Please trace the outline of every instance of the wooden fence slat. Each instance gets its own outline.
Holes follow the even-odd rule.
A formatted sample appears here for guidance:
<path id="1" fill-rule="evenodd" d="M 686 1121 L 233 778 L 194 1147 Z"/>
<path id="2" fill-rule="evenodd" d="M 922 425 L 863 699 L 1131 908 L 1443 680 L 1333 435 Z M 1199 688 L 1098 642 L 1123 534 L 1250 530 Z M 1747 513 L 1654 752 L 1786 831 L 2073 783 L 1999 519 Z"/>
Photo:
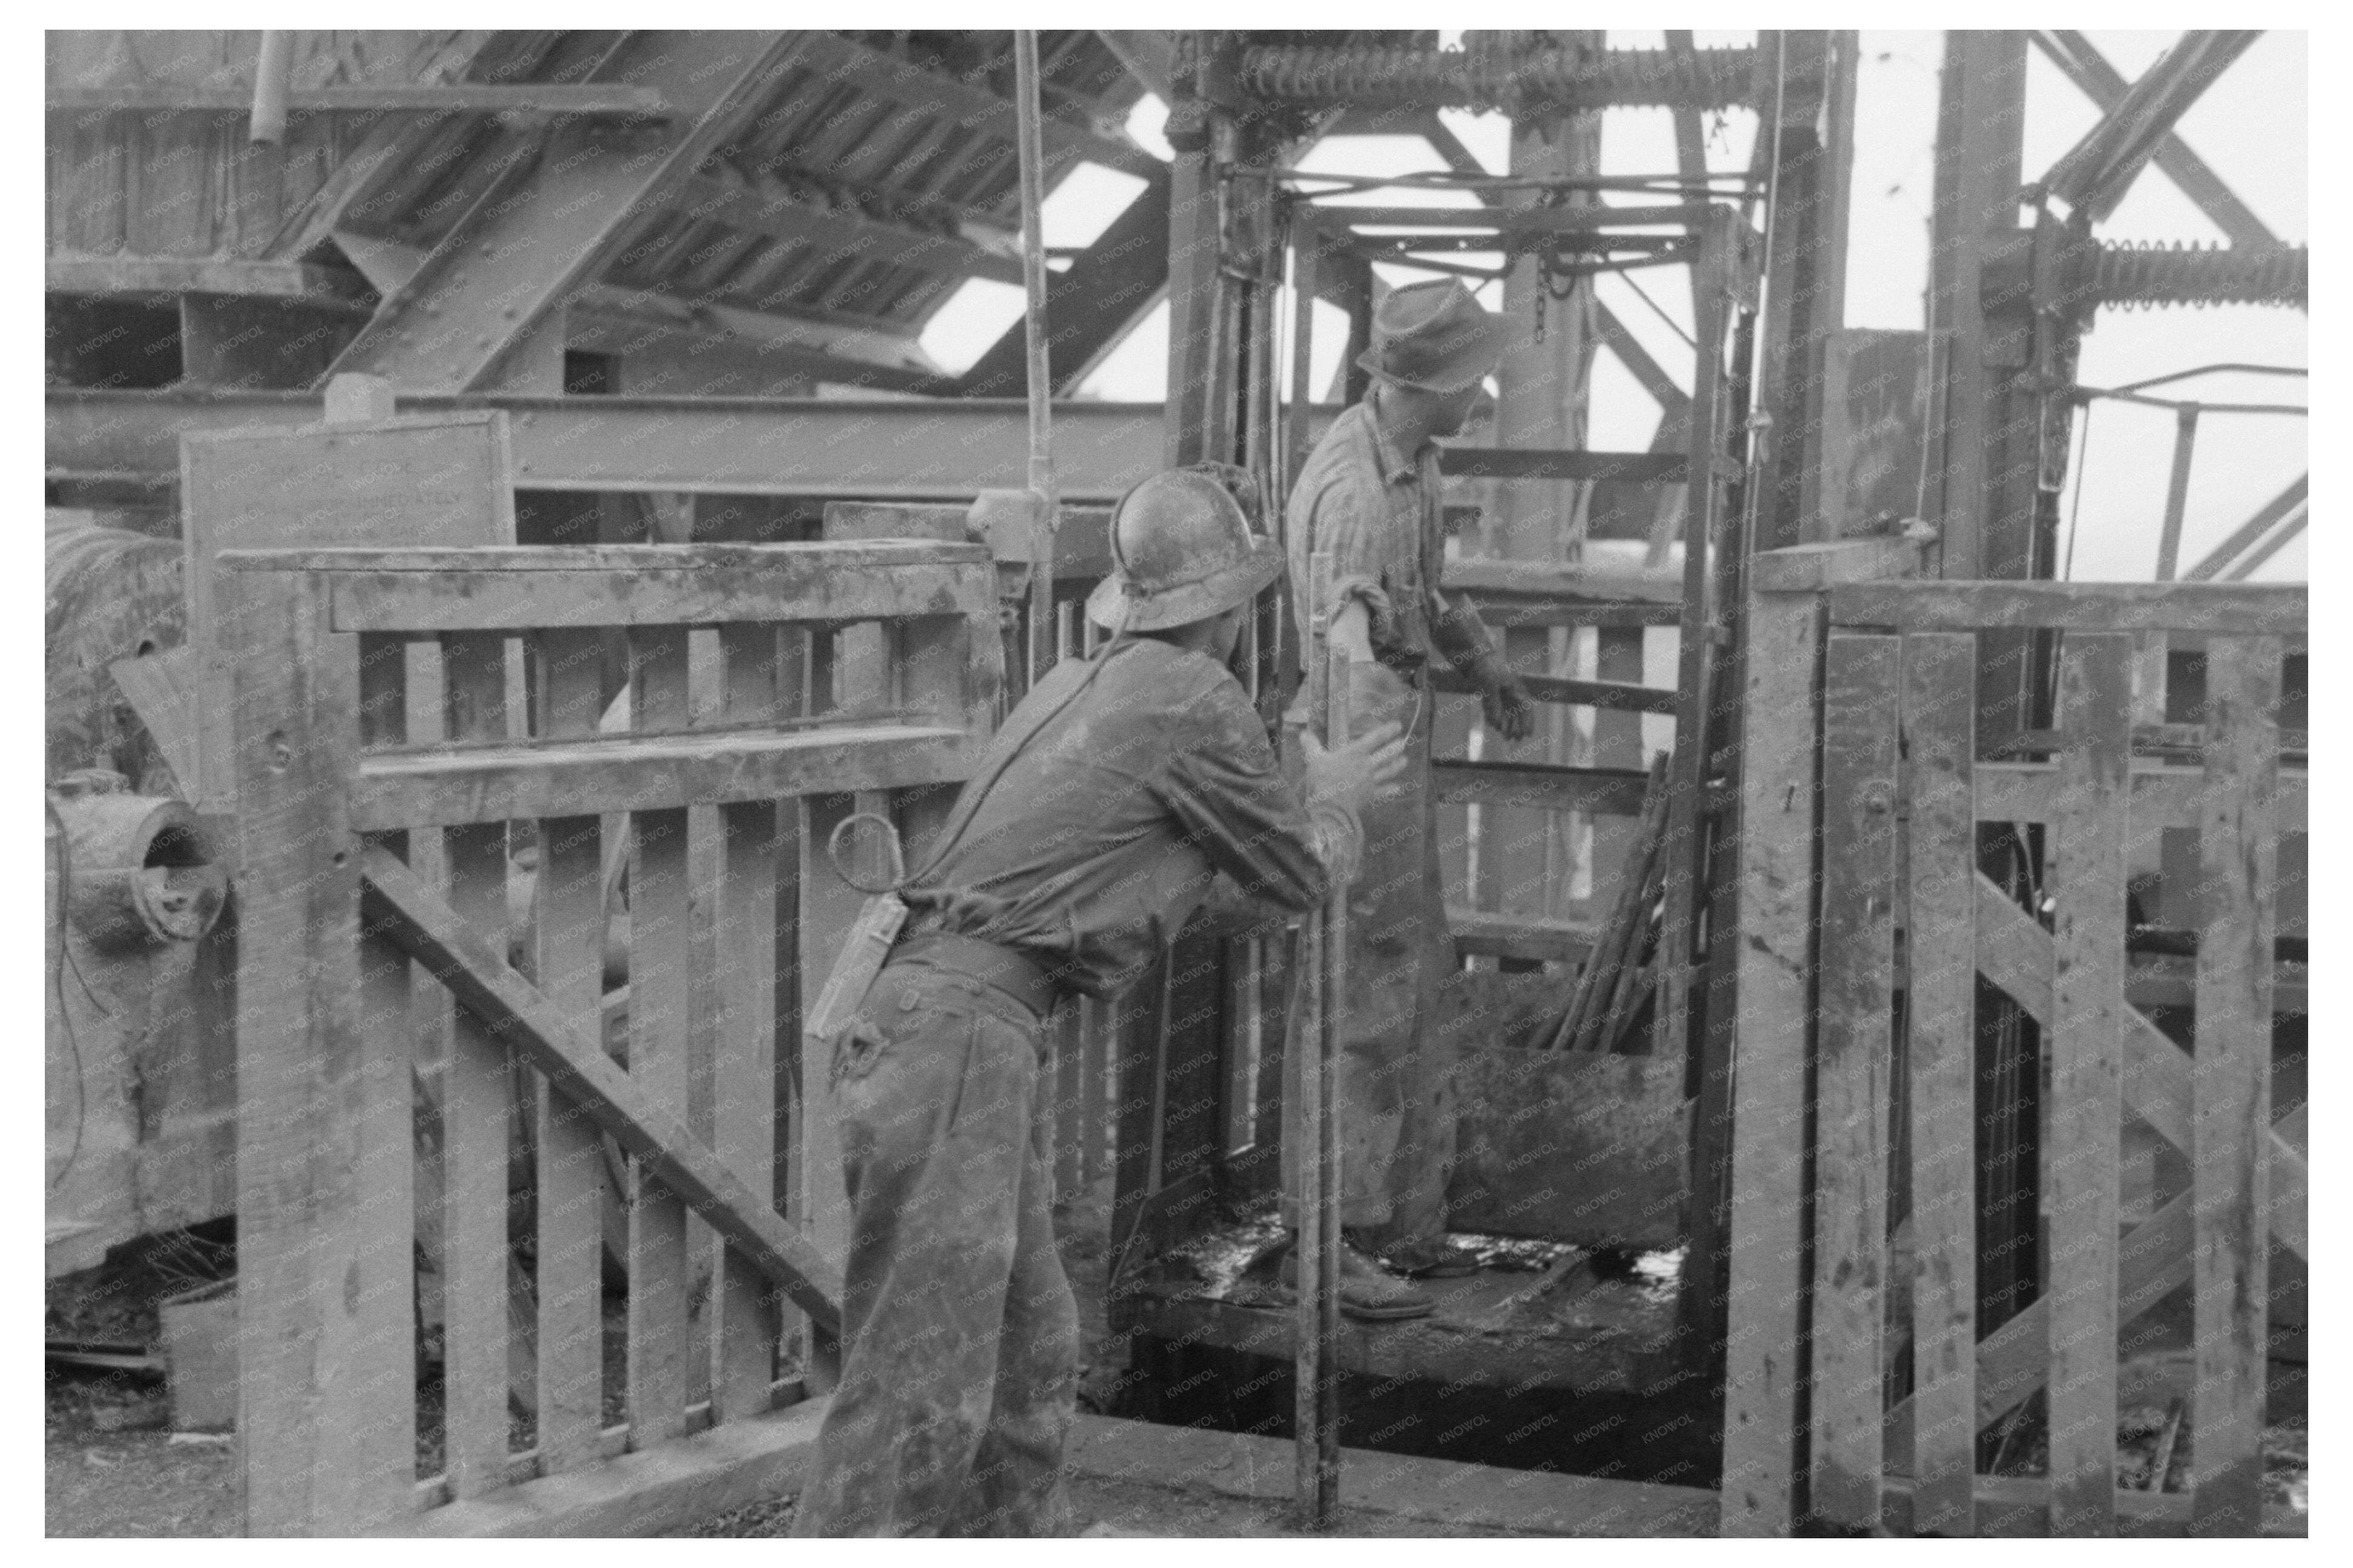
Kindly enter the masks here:
<path id="1" fill-rule="evenodd" d="M 2058 784 L 2056 767 L 2051 764 L 2003 763 L 1980 764 L 1978 773 L 1978 808 L 1983 820 L 2007 822 L 2047 822 L 2051 816 L 2050 799 Z M 2184 766 L 2141 765 L 2133 769 L 2133 816 L 2138 829 L 2194 829 L 2199 822 L 2203 779 L 2200 769 Z M 2275 798 L 2276 821 L 2283 833 L 2304 833 L 2308 819 L 2309 783 L 2307 773 L 2300 769 L 2282 773 Z M 2194 880 L 2194 864 L 2178 879 L 2182 886 Z"/>
<path id="2" fill-rule="evenodd" d="M 445 1463 L 451 1497 L 469 1499 L 508 1485 L 510 1369 L 508 1158 L 513 1112 L 513 1082 L 504 1047 L 479 1017 L 456 1008 L 442 1099 L 445 1211 L 443 1233 Z M 507 735 L 505 638 L 495 635 L 450 635 L 442 638 L 448 734 L 456 741 L 503 741 Z M 507 841 L 503 821 L 448 827 L 443 833 L 449 904 L 459 918 L 503 942 L 507 923 Z"/>
<path id="3" fill-rule="evenodd" d="M 1799 1380 L 1807 1281 L 1802 1274 L 1808 1029 L 1812 1006 L 1819 764 L 1813 691 L 1821 644 L 1819 606 L 1811 595 L 1755 595 L 1750 598 L 1744 722 L 1744 802 L 1739 868 L 1749 895 L 1738 963 L 1724 1455 L 1720 1531 L 1728 1536 L 1786 1536 L 1793 1526 L 1799 1468 Z"/>
<path id="4" fill-rule="evenodd" d="M 689 1034 L 691 1025 L 691 889 L 685 810 L 639 811 L 631 814 L 629 1074 L 649 1102 L 688 1123 Z M 688 1376 L 686 1210 L 641 1161 L 636 1164 L 630 1213 L 628 1387 L 633 1447 L 640 1449 L 683 1433 Z M 680 728 L 689 718 L 688 649 L 685 627 L 637 631 L 629 634 L 633 728 Z"/>
<path id="5" fill-rule="evenodd" d="M 351 818 L 363 830 L 572 813 L 681 810 L 687 803 L 730 804 L 839 791 L 892 789 L 959 781 L 985 749 L 985 735 L 941 725 L 877 722 L 744 735 L 589 742 L 571 744 L 369 756 L 362 760 L 352 788 Z"/>
<path id="6" fill-rule="evenodd" d="M 426 633 L 470 629 L 510 631 L 619 625 L 649 629 L 674 626 L 754 623 L 788 604 L 796 622 L 842 623 L 940 614 L 968 616 L 987 610 L 983 625 L 994 623 L 995 570 L 981 546 L 889 542 L 866 543 L 749 547 L 775 552 L 776 558 L 741 565 L 682 565 L 676 547 L 639 547 L 665 552 L 658 561 L 617 567 L 507 566 L 501 558 L 533 551 L 482 550 L 482 560 L 434 570 L 385 567 L 370 552 L 353 568 L 335 574 L 335 630 Z"/>
<path id="7" fill-rule="evenodd" d="M 2126 1023 L 2124 901 L 2134 639 L 2128 636 L 2092 634 L 2069 637 L 2060 664 L 2060 722 L 2066 738 L 2052 837 L 2055 896 L 2052 1027 L 2045 1036 L 2051 1089 L 2042 1201 L 2048 1229 L 2048 1265 L 2042 1290 L 2049 1308 L 2051 1357 L 2047 1390 L 2052 1534 L 2107 1536 L 2115 1532 L 2118 1238 L 2123 1068 Z"/>
<path id="8" fill-rule="evenodd" d="M 2049 1028 L 2052 1018 L 2053 952 L 2051 936 L 1981 873 L 1978 879 L 1977 957 L 1980 972 L 2013 999 L 2037 1024 Z M 2125 1107 L 2188 1157 L 2191 1150 L 2192 1093 L 2190 1059 L 2135 1008 L 2127 1012 L 2124 1077 Z M 2273 1189 L 2269 1217 L 2274 1236 L 2300 1258 L 2306 1257 L 2306 1161 L 2290 1140 L 2274 1128 L 2269 1141 Z"/>
<path id="9" fill-rule="evenodd" d="M 705 1146 L 689 1137 L 676 1115 L 654 1105 L 608 1054 L 566 1026 L 540 994 L 507 964 L 490 942 L 455 919 L 444 903 L 395 858 L 370 851 L 363 856 L 371 907 L 381 909 L 393 920 L 392 932 L 408 952 L 551 1079 L 632 1156 L 653 1166 L 658 1179 L 698 1206 L 713 1226 L 754 1256 L 798 1305 L 828 1327 L 839 1325 L 840 1268 L 754 1196 Z"/>
<path id="10" fill-rule="evenodd" d="M 1975 1534 L 1977 1221 L 1975 1058 L 1976 816 L 1974 803 L 1976 639 L 1971 635 L 1928 633 L 1904 639 L 1905 731 L 1910 752 L 1908 1060 L 1914 1269 L 1913 1526 L 1917 1533 L 1963 1537 Z"/>
<path id="11" fill-rule="evenodd" d="M 2212 639 L 2208 645 L 2204 808 L 2200 824 L 2201 921 L 2197 968 L 2197 1029 L 2193 1075 L 2193 1299 L 2196 1380 L 2191 1407 L 2194 1476 L 2193 1533 L 2253 1536 L 2261 1528 L 2263 1488 L 2261 1447 L 2266 1367 L 2268 1161 L 2275 828 L 2273 800 L 2277 765 L 2275 714 L 2283 648 L 2274 637 Z"/>
<path id="12" fill-rule="evenodd" d="M 414 1287 L 417 1152 L 414 1132 L 414 980 L 406 955 L 382 932 L 363 921 L 360 930 L 360 1022 L 364 1097 L 355 1178 L 370 1211 L 365 1225 L 367 1242 L 378 1250 L 383 1279 L 408 1283 L 357 1305 L 379 1347 L 366 1388 L 371 1451 L 353 1467 L 351 1519 L 381 1518 L 413 1509 L 413 1490 L 401 1486 L 413 1474 L 417 1423 L 416 1292 Z M 389 638 L 337 638 L 343 647 L 358 646 L 359 742 L 399 741 L 406 730 L 406 653 Z M 396 833 L 362 841 L 405 857 L 409 836 Z"/>
<path id="13" fill-rule="evenodd" d="M 247 1534 L 339 1536 L 371 1527 L 413 1509 L 414 1433 L 410 1215 L 391 1210 L 412 1152 L 410 1051 L 405 1031 L 364 1029 L 357 868 L 339 785 L 361 711 L 357 640 L 327 632 L 325 583 L 302 574 L 225 574 L 217 590 L 220 653 L 235 666 L 234 759 L 238 768 L 240 944 L 248 957 L 237 987 L 238 1415 Z M 378 1173 L 396 1184 L 389 1195 L 364 1185 Z"/>
<path id="14" fill-rule="evenodd" d="M 1883 1292 L 1886 1268 L 1886 1194 L 1893 1007 L 1893 882 L 1895 867 L 1897 703 L 1901 638 L 1831 632 L 1825 665 L 1820 1000 L 1818 1045 L 1812 1406 L 1812 1514 L 1834 1526 L 1870 1527 L 1879 1519 L 1882 1479 Z"/>
<path id="15" fill-rule="evenodd" d="M 712 1088 L 714 1153 L 763 1200 L 774 1205 L 776 1021 L 777 815 L 790 804 L 751 803 L 720 807 L 723 827 L 723 891 L 716 906 L 716 976 L 723 1010 L 714 1046 Z M 777 1327 L 774 1293 L 757 1267 L 740 1249 L 726 1247 L 719 1259 L 712 1394 L 714 1415 L 723 1421 L 759 1414 L 768 1407 Z M 719 634 L 724 661 L 725 720 L 740 724 L 784 715 L 784 694 L 779 678 L 782 631 L 768 625 L 723 627 Z"/>
<path id="16" fill-rule="evenodd" d="M 595 1460 L 603 1426 L 602 1225 L 607 1189 L 604 1152 L 594 1123 L 541 1078 L 536 1082 L 538 1356 L 537 1445 L 542 1473 L 554 1474 Z M 534 907 L 533 978 L 566 1024 L 584 1038 L 600 1041 L 606 922 L 602 886 L 602 830 L 598 816 L 575 816 L 538 818 L 538 882 Z M 533 638 L 538 733 L 551 737 L 594 734 L 602 707 L 600 637 L 594 630 L 556 630 Z"/>

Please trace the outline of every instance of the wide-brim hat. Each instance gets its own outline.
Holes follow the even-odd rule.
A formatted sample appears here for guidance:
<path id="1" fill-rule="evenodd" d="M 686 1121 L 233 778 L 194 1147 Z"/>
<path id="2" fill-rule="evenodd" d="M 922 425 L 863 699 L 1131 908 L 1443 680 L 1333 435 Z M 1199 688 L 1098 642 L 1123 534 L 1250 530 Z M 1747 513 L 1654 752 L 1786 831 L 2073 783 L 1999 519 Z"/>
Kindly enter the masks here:
<path id="1" fill-rule="evenodd" d="M 1086 609 L 1091 621 L 1115 631 L 1155 632 L 1205 620 L 1249 602 L 1283 574 L 1286 561 L 1279 544 L 1250 531 L 1239 502 L 1218 479 L 1197 471 L 1178 470 L 1155 476 L 1130 491 L 1116 507 L 1108 531 L 1113 570 L 1089 595 Z"/>
<path id="2" fill-rule="evenodd" d="M 1482 307 L 1461 279 L 1452 278 L 1401 287 L 1389 292 L 1377 309 L 1373 325 L 1373 345 L 1358 357 L 1357 364 L 1377 377 L 1408 388 L 1451 395 L 1477 383 L 1494 371 L 1505 347 L 1506 326 L 1503 319 Z"/>

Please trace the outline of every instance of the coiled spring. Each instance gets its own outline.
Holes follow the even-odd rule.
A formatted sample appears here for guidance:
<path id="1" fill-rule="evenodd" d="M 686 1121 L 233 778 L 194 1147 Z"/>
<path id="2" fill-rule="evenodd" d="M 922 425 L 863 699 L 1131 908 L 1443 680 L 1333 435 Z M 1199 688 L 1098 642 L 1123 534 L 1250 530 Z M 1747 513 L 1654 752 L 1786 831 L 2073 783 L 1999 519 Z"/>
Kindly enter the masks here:
<path id="1" fill-rule="evenodd" d="M 1485 49 L 1444 50 L 1360 46 L 1261 46 L 1243 51 L 1239 74 L 1244 90 L 1258 98 L 1309 106 L 1465 108 L 1514 112 L 1538 105 L 1560 108 L 1658 107 L 1714 110 L 1757 102 L 1762 56 L 1753 47 L 1702 50 L 1612 49 L 1591 55 L 1553 48 L 1523 57 Z"/>
<path id="2" fill-rule="evenodd" d="M 2135 308 L 2238 304 L 2304 306 L 2308 302 L 2308 246 L 2231 246 L 2102 244 L 2094 259 L 2093 292 L 2104 306 Z"/>

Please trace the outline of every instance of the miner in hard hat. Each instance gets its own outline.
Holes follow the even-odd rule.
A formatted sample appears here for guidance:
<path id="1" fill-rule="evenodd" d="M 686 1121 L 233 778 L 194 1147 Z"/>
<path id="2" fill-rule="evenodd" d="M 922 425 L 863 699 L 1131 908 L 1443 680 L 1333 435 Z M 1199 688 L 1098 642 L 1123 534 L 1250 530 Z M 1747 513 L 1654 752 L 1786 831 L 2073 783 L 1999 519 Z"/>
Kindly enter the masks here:
<path id="1" fill-rule="evenodd" d="M 1047 1018 L 1071 994 L 1113 998 L 1142 978 L 1214 889 L 1294 912 L 1313 909 L 1360 863 L 1365 803 L 1401 770 L 1403 740 L 1394 725 L 1328 752 L 1307 740 L 1299 783 L 1288 782 L 1259 714 L 1228 667 L 1254 600 L 1283 573 L 1278 547 L 1251 531 L 1232 489 L 1216 474 L 1181 469 L 1148 479 L 1121 500 L 1110 526 L 1113 569 L 1087 608 L 1113 636 L 1092 658 L 1062 661 L 1014 709 L 941 834 L 942 849 L 899 889 L 911 918 L 850 1026 L 837 1036 L 831 1069 L 851 1227 L 842 1312 L 846 1357 L 795 1521 L 797 1535 L 1055 1534 L 1065 1527 L 1060 1470 L 1079 1365 L 1078 1317 L 1052 1237 Z"/>
<path id="2" fill-rule="evenodd" d="M 1461 431 L 1503 353 L 1505 327 L 1456 279 L 1397 288 L 1377 307 L 1371 345 L 1358 362 L 1374 381 L 1368 396 L 1341 413 L 1307 458 L 1287 502 L 1286 540 L 1294 605 L 1314 604 L 1312 560 L 1328 552 L 1335 577 L 1324 602 L 1346 605 L 1331 624 L 1330 641 L 1358 659 L 1350 675 L 1351 731 L 1390 722 L 1409 731 L 1405 784 L 1366 813 L 1366 866 L 1350 900 L 1347 1002 L 1335 1064 L 1343 1231 L 1342 1312 L 1365 1321 L 1426 1315 L 1430 1300 L 1398 1276 L 1438 1277 L 1475 1272 L 1475 1258 L 1445 1239 L 1444 1188 L 1454 1143 L 1453 1089 L 1432 1022 L 1437 988 L 1455 958 L 1444 914 L 1430 778 L 1433 658 L 1440 658 L 1476 686 L 1487 726 L 1514 741 L 1530 732 L 1534 710 L 1469 600 L 1440 592 L 1444 541 L 1436 439 Z M 1309 746 L 1321 727 L 1303 691 L 1286 716 L 1286 734 Z"/>

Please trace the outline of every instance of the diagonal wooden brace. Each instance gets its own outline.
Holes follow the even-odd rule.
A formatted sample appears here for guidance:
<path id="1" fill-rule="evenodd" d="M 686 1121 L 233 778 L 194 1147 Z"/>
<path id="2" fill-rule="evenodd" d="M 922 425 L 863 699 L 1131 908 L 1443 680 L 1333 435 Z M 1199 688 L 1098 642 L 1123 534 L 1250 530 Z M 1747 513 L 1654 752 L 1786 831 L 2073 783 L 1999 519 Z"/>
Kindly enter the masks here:
<path id="1" fill-rule="evenodd" d="M 364 916 L 443 984 L 498 1037 L 518 1052 L 669 1189 L 770 1276 L 792 1300 L 829 1333 L 840 1332 L 841 1270 L 765 1205 L 678 1120 L 652 1107 L 624 1069 L 570 1027 L 557 1010 L 398 858 L 377 846 L 361 854 L 366 897 Z"/>

